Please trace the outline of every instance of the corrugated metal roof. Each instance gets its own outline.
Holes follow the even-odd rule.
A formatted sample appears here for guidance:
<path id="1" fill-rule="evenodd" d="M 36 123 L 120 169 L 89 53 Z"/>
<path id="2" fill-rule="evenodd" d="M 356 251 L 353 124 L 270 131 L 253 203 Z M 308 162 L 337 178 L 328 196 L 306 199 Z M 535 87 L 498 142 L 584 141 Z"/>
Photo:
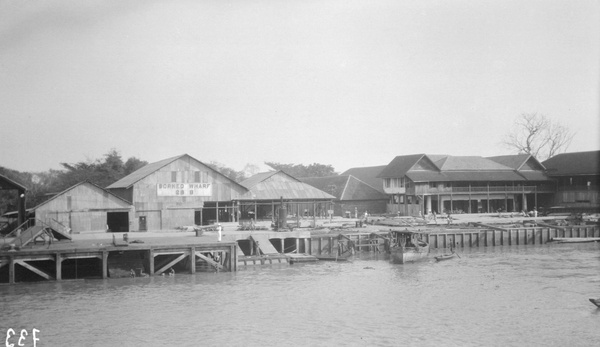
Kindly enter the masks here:
<path id="1" fill-rule="evenodd" d="M 387 200 L 387 195 L 377 190 L 361 180 L 351 175 L 341 175 L 339 176 L 318 177 L 304 178 L 300 178 L 300 180 L 311 185 L 316 188 L 331 194 L 341 201 L 346 200 Z"/>
<path id="2" fill-rule="evenodd" d="M 244 181 L 242 185 L 247 184 L 246 188 L 250 190 L 238 199 L 242 201 L 265 200 L 277 200 L 281 198 L 288 200 L 333 200 L 335 197 L 295 178 L 281 171 L 275 171 L 277 172 L 259 173 Z"/>
<path id="3" fill-rule="evenodd" d="M 77 187 L 81 185 L 88 185 L 94 189 L 98 190 L 102 193 L 107 193 L 112 197 L 117 199 L 123 202 L 127 205 L 131 205 L 131 202 L 128 201 L 112 193 L 106 189 L 104 189 L 97 185 L 88 181 L 84 181 L 74 185 L 55 195 L 49 199 L 39 204 L 32 209 L 34 210 L 50 202 L 67 193 Z"/>
<path id="4" fill-rule="evenodd" d="M 279 171 L 270 171 L 268 172 L 258 173 L 241 182 L 240 185 L 241 185 L 246 188 L 249 189 L 259 183 L 272 176 L 278 172 Z"/>
<path id="5" fill-rule="evenodd" d="M 164 159 L 160 161 L 148 164 L 145 166 L 139 169 L 106 187 L 106 189 L 121 188 L 128 188 L 140 180 L 155 172 L 161 168 L 182 157 L 187 156 L 187 154 L 183 154 L 175 157 Z"/>
<path id="6" fill-rule="evenodd" d="M 584 152 L 576 152 L 559 154 L 541 163 L 546 167 L 548 175 L 552 176 L 575 175 L 600 175 L 600 151 L 588 151 Z"/>
<path id="7" fill-rule="evenodd" d="M 347 170 L 340 175 L 344 176 L 351 175 L 355 177 L 364 182 L 378 191 L 384 194 L 383 183 L 383 179 L 378 176 L 381 172 L 388 165 L 380 165 L 382 166 L 363 167 L 351 168 Z"/>

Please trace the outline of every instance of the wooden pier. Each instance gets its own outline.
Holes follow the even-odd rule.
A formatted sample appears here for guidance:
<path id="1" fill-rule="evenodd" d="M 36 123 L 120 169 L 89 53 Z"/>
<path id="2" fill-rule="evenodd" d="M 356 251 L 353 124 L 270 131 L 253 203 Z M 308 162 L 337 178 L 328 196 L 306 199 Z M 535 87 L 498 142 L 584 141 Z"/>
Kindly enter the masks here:
<path id="1" fill-rule="evenodd" d="M 141 276 L 150 276 L 161 275 L 174 268 L 190 273 L 195 273 L 199 264 L 213 271 L 237 271 L 237 263 L 238 251 L 236 242 L 201 242 L 198 237 L 186 238 L 179 237 L 156 240 L 147 240 L 143 243 L 115 244 L 108 241 L 99 245 L 90 245 L 90 242 L 83 243 L 71 242 L 55 242 L 51 244 L 36 245 L 18 250 L 0 250 L 0 284 L 11 284 L 30 281 L 94 278 L 125 277 L 122 275 Z"/>

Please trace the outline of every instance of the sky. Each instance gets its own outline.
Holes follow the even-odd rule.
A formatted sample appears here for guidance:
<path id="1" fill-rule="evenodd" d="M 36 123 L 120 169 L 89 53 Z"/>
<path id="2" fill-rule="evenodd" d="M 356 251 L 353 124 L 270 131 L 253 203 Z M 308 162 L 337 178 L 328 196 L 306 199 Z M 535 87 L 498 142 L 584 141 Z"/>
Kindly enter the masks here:
<path id="1" fill-rule="evenodd" d="M 332 165 L 339 173 L 353 167 L 387 165 L 395 156 L 417 153 L 480 156 L 515 154 L 501 143 L 519 115 L 536 112 L 567 126 L 575 133 L 568 152 L 600 150 L 600 1 L 517 0 L 470 1 L 244 0 L 184 0 L 159 1 L 137 0 L 59 0 L 37 1 L 0 0 L 0 166 L 22 171 L 43 171 L 60 168 L 60 162 L 72 163 L 98 159 L 114 148 L 125 158 L 133 157 L 152 162 L 186 153 L 203 162 L 215 161 L 240 171 L 248 163 L 260 166 L 265 162 Z"/>

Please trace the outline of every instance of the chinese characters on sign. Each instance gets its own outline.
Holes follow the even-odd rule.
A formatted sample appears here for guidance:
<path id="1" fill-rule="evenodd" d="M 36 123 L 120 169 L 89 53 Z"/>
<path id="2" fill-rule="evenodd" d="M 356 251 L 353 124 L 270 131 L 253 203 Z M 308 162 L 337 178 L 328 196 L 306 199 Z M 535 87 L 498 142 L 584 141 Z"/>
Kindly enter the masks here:
<path id="1" fill-rule="evenodd" d="M 157 186 L 157 196 L 211 196 L 212 194 L 211 183 L 170 183 L 162 184 L 158 183 Z"/>

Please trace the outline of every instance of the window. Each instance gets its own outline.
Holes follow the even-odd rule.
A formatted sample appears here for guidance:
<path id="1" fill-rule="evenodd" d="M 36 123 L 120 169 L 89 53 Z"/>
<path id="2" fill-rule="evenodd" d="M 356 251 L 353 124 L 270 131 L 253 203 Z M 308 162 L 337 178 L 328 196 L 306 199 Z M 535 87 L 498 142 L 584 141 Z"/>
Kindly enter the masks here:
<path id="1" fill-rule="evenodd" d="M 177 182 L 177 173 L 176 171 L 172 171 L 171 174 L 171 182 Z"/>
<path id="2" fill-rule="evenodd" d="M 390 188 L 391 184 L 391 178 L 385 178 L 384 181 L 385 188 Z"/>
<path id="3" fill-rule="evenodd" d="M 66 197 L 67 199 L 67 210 L 71 210 L 72 208 L 72 196 L 68 196 Z"/>

